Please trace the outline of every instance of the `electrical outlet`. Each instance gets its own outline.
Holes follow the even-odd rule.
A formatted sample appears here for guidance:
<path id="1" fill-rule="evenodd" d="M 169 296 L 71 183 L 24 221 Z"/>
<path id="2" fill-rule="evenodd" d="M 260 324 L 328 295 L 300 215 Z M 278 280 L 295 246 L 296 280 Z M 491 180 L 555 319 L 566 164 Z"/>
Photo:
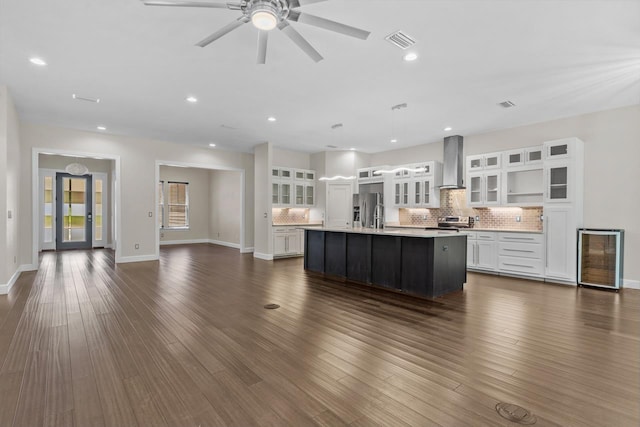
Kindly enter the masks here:
<path id="1" fill-rule="evenodd" d="M 521 216 L 516 216 L 515 219 L 516 222 L 521 222 Z"/>
<path id="2" fill-rule="evenodd" d="M 137 243 L 135 245 L 135 249 L 138 250 L 140 245 Z"/>
<path id="3" fill-rule="evenodd" d="M 427 220 L 427 215 L 423 215 L 422 218 L 423 220 Z"/>
<path id="4" fill-rule="evenodd" d="M 148 214 L 149 217 L 153 217 L 153 212 L 151 211 L 149 211 Z"/>
<path id="5" fill-rule="evenodd" d="M 475 222 L 480 222 L 480 217 L 479 216 L 475 216 Z"/>
<path id="6" fill-rule="evenodd" d="M 8 219 L 12 219 L 12 210 L 8 210 L 8 216 L 7 214 Z"/>

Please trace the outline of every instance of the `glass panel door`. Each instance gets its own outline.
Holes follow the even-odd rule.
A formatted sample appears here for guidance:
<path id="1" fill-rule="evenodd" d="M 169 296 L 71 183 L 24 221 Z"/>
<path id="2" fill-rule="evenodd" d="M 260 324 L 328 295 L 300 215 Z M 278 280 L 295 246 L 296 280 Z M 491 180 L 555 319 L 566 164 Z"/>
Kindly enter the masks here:
<path id="1" fill-rule="evenodd" d="M 281 186 L 281 204 L 284 205 L 290 205 L 291 203 L 291 198 L 290 200 L 291 194 L 291 185 L 289 184 L 282 183 Z"/>
<path id="2" fill-rule="evenodd" d="M 424 181 L 422 186 L 423 192 L 423 204 L 427 205 L 430 204 L 430 181 Z"/>
<path id="3" fill-rule="evenodd" d="M 315 205 L 314 204 L 314 186 L 312 185 L 308 185 L 307 184 L 305 193 L 306 197 L 306 205 L 311 206 Z"/>
<path id="4" fill-rule="evenodd" d="M 107 244 L 108 210 L 108 184 L 107 175 L 103 173 L 97 173 L 93 175 L 93 247 L 105 247 Z"/>
<path id="5" fill-rule="evenodd" d="M 69 174 L 57 173 L 57 195 L 56 208 L 57 218 L 56 249 L 79 249 L 92 247 L 92 179 L 90 175 L 80 176 L 74 176 Z"/>
<path id="6" fill-rule="evenodd" d="M 567 189 L 568 191 L 568 167 L 564 166 L 565 167 L 560 167 L 550 168 L 549 173 L 549 199 L 556 200 L 564 200 L 568 198 Z"/>
<path id="7" fill-rule="evenodd" d="M 470 203 L 474 203 L 477 204 L 482 202 L 481 191 L 481 176 L 474 176 L 470 178 Z"/>
<path id="8" fill-rule="evenodd" d="M 304 197 L 304 185 L 302 184 L 296 184 L 295 187 L 295 204 L 296 206 L 300 206 L 304 205 L 305 200 Z"/>
<path id="9" fill-rule="evenodd" d="M 421 182 L 419 181 L 415 181 L 414 186 L 415 186 L 414 193 L 414 201 L 415 205 L 419 205 L 421 202 Z"/>
<path id="10" fill-rule="evenodd" d="M 499 185 L 499 179 L 498 175 L 487 175 L 485 180 L 486 184 L 486 203 L 498 203 Z"/>
<path id="11" fill-rule="evenodd" d="M 43 238 L 43 243 L 53 243 L 54 237 L 54 230 L 53 226 L 54 214 L 54 190 L 53 186 L 54 180 L 54 176 L 44 176 L 44 199 L 43 203 L 44 211 L 43 225 L 44 229 Z"/>
<path id="12" fill-rule="evenodd" d="M 272 186 L 272 204 L 276 205 L 279 204 L 280 195 L 279 194 L 280 185 L 277 183 L 273 183 Z"/>

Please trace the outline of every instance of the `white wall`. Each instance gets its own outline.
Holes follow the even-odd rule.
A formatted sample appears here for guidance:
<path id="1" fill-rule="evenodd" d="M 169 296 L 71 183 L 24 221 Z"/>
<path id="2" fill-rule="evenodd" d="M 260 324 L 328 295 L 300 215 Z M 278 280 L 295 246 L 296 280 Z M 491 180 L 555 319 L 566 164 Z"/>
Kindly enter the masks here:
<path id="1" fill-rule="evenodd" d="M 640 168 L 637 163 L 640 156 L 640 105 L 572 117 L 477 135 L 464 135 L 464 156 L 538 145 L 545 141 L 575 136 L 584 141 L 585 161 L 584 226 L 596 228 L 625 228 L 625 252 L 624 277 L 628 280 L 640 281 L 640 263 L 636 262 L 640 257 L 640 222 L 635 218 L 640 211 L 640 199 L 637 195 L 637 187 L 640 182 Z M 424 160 L 442 160 L 443 142 L 372 154 L 371 165 L 382 164 L 396 165 Z"/>
<path id="2" fill-rule="evenodd" d="M 260 258 L 269 258 L 272 253 L 272 248 L 271 227 L 272 221 L 271 198 L 271 177 L 272 155 L 272 148 L 270 143 L 264 143 L 254 148 L 254 169 L 255 175 L 254 182 L 255 202 L 254 209 L 255 213 L 254 220 L 254 256 Z"/>
<path id="3" fill-rule="evenodd" d="M 18 239 L 19 231 L 19 219 L 21 214 L 19 205 L 20 189 L 20 143 L 18 119 L 13 102 L 6 86 L 0 86 L 0 292 L 6 293 L 15 279 L 21 263 L 19 256 L 20 243 Z M 8 217 L 11 211 L 11 218 Z"/>
<path id="4" fill-rule="evenodd" d="M 209 240 L 210 236 L 209 229 L 210 205 L 210 190 L 209 171 L 205 169 L 175 167 L 160 165 L 160 180 L 164 181 L 166 186 L 169 181 L 184 182 L 188 182 L 189 202 L 189 229 L 180 230 L 162 229 L 160 233 L 160 242 L 203 240 Z M 165 214 L 168 215 L 168 211 L 165 207 Z"/>
<path id="5" fill-rule="evenodd" d="M 285 167 L 301 169 L 312 169 L 310 166 L 310 157 L 308 153 L 299 152 L 288 150 L 280 149 L 276 147 L 272 147 L 272 167 Z"/>
<path id="6" fill-rule="evenodd" d="M 210 200 L 209 221 L 209 238 L 214 241 L 235 244 L 240 244 L 240 212 L 241 196 L 240 192 L 241 184 L 241 177 L 239 172 L 231 171 L 210 171 L 209 178 L 209 196 Z"/>
<path id="7" fill-rule="evenodd" d="M 243 171 L 245 175 L 245 224 L 253 225 L 253 158 L 251 154 L 225 151 L 155 140 L 80 131 L 50 126 L 22 123 L 20 127 L 21 142 L 21 202 L 20 235 L 25 244 L 20 253 L 20 258 L 30 263 L 32 258 L 32 203 L 31 199 L 32 171 L 31 159 L 33 148 L 62 150 L 68 153 L 89 153 L 106 156 L 120 156 L 120 182 L 122 197 L 120 205 L 122 217 L 120 239 L 117 243 L 122 262 L 134 260 L 156 259 L 156 216 L 149 217 L 148 212 L 156 212 L 156 162 L 168 163 L 172 162 L 200 166 L 215 169 L 227 169 L 231 168 Z M 249 247 L 253 246 L 253 227 L 246 226 L 245 246 Z M 134 246 L 137 242 L 140 246 L 137 251 Z"/>

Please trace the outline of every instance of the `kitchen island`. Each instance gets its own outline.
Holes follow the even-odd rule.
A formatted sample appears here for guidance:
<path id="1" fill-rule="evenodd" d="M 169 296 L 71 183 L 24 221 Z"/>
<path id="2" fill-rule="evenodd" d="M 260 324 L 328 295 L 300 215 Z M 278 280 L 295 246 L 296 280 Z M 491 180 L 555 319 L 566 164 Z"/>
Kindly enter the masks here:
<path id="1" fill-rule="evenodd" d="M 409 294 L 432 298 L 461 290 L 466 280 L 466 234 L 450 231 L 402 230 L 381 230 L 365 228 L 337 229 L 326 228 L 305 229 L 304 269 L 330 277 L 371 285 Z"/>

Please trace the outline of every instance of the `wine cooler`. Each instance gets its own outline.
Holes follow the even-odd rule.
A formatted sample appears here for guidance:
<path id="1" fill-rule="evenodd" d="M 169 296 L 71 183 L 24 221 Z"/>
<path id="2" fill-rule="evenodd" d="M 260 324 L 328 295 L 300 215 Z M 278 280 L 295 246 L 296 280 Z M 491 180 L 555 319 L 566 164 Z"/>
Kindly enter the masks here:
<path id="1" fill-rule="evenodd" d="M 580 228 L 578 232 L 578 284 L 613 289 L 619 289 L 622 281 L 623 267 L 624 230 L 606 229 L 592 229 Z"/>

